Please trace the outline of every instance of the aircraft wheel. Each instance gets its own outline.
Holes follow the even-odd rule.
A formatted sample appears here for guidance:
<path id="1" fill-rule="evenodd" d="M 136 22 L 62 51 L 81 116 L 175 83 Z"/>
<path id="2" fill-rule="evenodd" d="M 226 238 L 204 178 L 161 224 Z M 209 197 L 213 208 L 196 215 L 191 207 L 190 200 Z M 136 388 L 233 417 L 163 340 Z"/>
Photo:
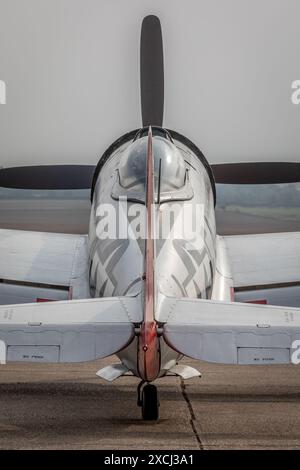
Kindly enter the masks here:
<path id="1" fill-rule="evenodd" d="M 157 389 L 155 385 L 148 384 L 143 387 L 142 392 L 142 416 L 144 420 L 157 420 L 159 417 L 159 402 Z"/>

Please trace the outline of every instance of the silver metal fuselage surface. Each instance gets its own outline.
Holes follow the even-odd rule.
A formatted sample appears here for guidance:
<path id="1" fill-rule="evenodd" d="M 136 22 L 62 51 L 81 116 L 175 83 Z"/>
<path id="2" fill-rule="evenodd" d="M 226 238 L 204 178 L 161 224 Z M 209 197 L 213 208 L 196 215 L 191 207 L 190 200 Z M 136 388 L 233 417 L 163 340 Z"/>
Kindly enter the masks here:
<path id="1" fill-rule="evenodd" d="M 160 300 L 164 297 L 182 298 L 182 297 L 207 299 L 212 297 L 216 268 L 216 234 L 213 191 L 211 181 L 204 165 L 196 154 L 180 142 L 174 141 L 174 145 L 181 154 L 185 166 L 186 182 L 184 189 L 161 193 L 160 204 L 154 204 L 155 236 L 155 299 L 155 320 L 160 323 Z M 143 304 L 145 239 L 133 236 L 121 238 L 119 233 L 113 238 L 100 236 L 107 227 L 103 222 L 104 211 L 98 210 L 106 206 L 113 208 L 117 222 L 111 220 L 122 231 L 122 224 L 128 223 L 129 230 L 134 227 L 136 210 L 145 211 L 145 201 L 131 197 L 130 191 L 120 191 L 119 170 L 122 161 L 128 150 L 128 142 L 113 152 L 105 162 L 101 169 L 94 189 L 89 232 L 90 266 L 89 280 L 92 297 L 135 296 L 141 299 L 141 313 L 143 309 Z M 165 214 L 175 209 L 175 214 L 179 217 L 187 204 L 194 215 L 197 210 L 201 217 L 201 226 L 199 232 L 190 237 L 177 238 L 170 236 L 174 225 L 174 219 L 170 224 L 168 234 L 161 232 L 162 220 Z M 161 363 L 161 376 L 173 366 L 180 357 L 179 353 L 167 346 L 162 337 L 160 337 Z M 137 337 L 129 346 L 118 354 L 119 358 L 137 376 Z M 125 195 L 127 199 L 125 211 L 123 204 Z M 106 223 L 110 222 L 109 217 L 106 213 Z M 154 144 L 159 137 L 153 136 Z"/>

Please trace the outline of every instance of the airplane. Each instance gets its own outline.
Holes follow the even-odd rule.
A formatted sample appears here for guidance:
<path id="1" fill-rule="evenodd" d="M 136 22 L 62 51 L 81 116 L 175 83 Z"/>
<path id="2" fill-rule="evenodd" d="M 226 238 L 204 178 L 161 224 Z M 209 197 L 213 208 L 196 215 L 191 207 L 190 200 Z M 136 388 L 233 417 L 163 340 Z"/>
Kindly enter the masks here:
<path id="1" fill-rule="evenodd" d="M 291 162 L 279 163 L 262 162 L 222 164 L 211 166 L 197 146 L 181 133 L 163 127 L 164 93 L 164 72 L 162 30 L 159 18 L 151 14 L 143 19 L 141 31 L 140 60 L 142 127 L 129 132 L 119 138 L 104 152 L 91 176 L 90 170 L 79 175 L 75 167 L 8 168 L 0 171 L 0 185 L 4 187 L 58 189 L 91 187 L 91 216 L 88 236 L 0 229 L 0 363 L 15 361 L 63 363 L 91 361 L 116 354 L 121 362 L 102 368 L 96 375 L 110 382 L 126 374 L 140 378 L 137 395 L 143 419 L 151 421 L 159 419 L 159 401 L 156 380 L 167 375 L 179 376 L 185 379 L 202 376 L 198 370 L 179 362 L 186 356 L 208 362 L 226 364 L 289 364 L 294 362 L 300 338 L 300 301 L 298 306 L 267 305 L 269 290 L 281 292 L 300 285 L 300 232 L 252 235 L 219 236 L 216 231 L 215 211 L 216 197 L 215 181 L 227 183 L 267 183 L 300 181 L 299 164 Z M 235 302 L 235 293 L 257 292 L 257 298 L 248 302 Z M 200 223 L 195 231 L 188 217 L 194 221 L 198 210 Z M 165 220 L 170 222 L 164 237 L 159 236 Z M 117 228 L 115 235 L 105 237 L 110 227 Z M 136 236 L 141 228 L 144 222 L 144 236 Z"/>

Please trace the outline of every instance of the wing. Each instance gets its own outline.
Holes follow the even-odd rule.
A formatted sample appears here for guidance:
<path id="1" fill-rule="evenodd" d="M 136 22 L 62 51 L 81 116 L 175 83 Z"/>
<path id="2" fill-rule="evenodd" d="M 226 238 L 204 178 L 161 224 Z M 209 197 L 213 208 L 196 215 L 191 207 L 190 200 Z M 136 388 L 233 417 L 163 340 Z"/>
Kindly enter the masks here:
<path id="1" fill-rule="evenodd" d="M 141 320 L 141 304 L 139 298 L 117 298 L 110 298 L 79 300 L 4 306 L 0 306 L 0 362 L 13 361 L 48 362 L 79 362 L 93 360 L 113 354 L 127 346 L 134 339 L 134 323 Z"/>
<path id="2" fill-rule="evenodd" d="M 90 297 L 88 286 L 88 275 L 87 271 L 88 261 L 87 236 L 8 230 L 0 230 L 0 304 L 25 303 L 43 299 L 54 300 L 74 299 Z"/>
<path id="3" fill-rule="evenodd" d="M 224 237 L 232 272 L 235 292 L 235 299 L 238 301 L 261 301 L 277 305 L 300 306 L 300 232 L 252 235 L 230 236 Z"/>
<path id="4" fill-rule="evenodd" d="M 293 361 L 300 344 L 300 309 L 228 302 L 222 302 L 194 299 L 177 299 L 165 298 L 162 303 L 161 312 L 159 320 L 164 323 L 163 334 L 166 341 L 172 348 L 183 354 L 193 358 L 212 362 L 232 364 L 268 364 L 289 363 Z"/>

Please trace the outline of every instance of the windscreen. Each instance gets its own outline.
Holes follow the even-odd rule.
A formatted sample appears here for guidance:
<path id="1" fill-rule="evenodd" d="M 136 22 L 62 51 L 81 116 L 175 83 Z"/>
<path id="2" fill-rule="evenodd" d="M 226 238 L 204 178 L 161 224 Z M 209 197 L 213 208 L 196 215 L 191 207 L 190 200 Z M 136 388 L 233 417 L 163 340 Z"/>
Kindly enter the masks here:
<path id="1" fill-rule="evenodd" d="M 179 190 L 184 186 L 185 182 L 186 170 L 184 160 L 180 152 L 173 143 L 156 135 L 153 139 L 154 170 L 155 190 L 157 193 L 158 187 L 159 166 L 161 160 L 161 184 L 160 189 L 162 193 Z M 142 137 L 130 145 L 127 149 L 120 162 L 119 171 L 120 183 L 123 188 L 133 191 L 141 192 L 145 191 L 146 181 L 146 166 L 148 137 Z"/>

